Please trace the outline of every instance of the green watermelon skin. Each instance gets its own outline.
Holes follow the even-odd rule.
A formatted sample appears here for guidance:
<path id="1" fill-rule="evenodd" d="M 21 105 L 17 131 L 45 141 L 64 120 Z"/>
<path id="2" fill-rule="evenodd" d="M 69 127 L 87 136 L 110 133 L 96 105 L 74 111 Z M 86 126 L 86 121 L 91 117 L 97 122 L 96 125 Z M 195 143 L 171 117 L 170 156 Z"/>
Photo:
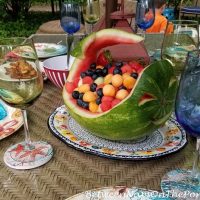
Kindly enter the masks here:
<path id="1" fill-rule="evenodd" d="M 145 136 L 149 135 L 158 128 L 165 123 L 170 116 L 173 108 L 177 87 L 177 81 L 174 75 L 173 67 L 171 65 L 167 60 L 162 60 L 154 63 L 145 68 L 139 77 L 134 88 L 129 96 L 119 104 L 111 110 L 104 113 L 95 115 L 93 114 L 87 114 L 90 112 L 81 112 L 76 105 L 69 104 L 69 98 L 66 90 L 64 86 L 63 93 L 63 98 L 65 103 L 68 108 L 71 115 L 78 123 L 89 131 L 93 134 L 100 137 L 111 140 L 135 140 Z"/>

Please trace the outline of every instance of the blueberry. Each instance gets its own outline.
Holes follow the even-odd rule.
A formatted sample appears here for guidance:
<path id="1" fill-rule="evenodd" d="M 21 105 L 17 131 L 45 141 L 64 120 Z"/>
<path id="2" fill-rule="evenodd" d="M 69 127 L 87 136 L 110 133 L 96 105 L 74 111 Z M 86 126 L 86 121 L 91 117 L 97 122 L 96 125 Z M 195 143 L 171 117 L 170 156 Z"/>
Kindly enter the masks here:
<path id="1" fill-rule="evenodd" d="M 123 66 L 123 62 L 116 62 L 115 65 L 117 68 L 121 68 Z"/>
<path id="2" fill-rule="evenodd" d="M 109 63 L 104 66 L 104 67 L 108 69 L 109 69 L 113 66 L 111 65 L 113 64 Z"/>
<path id="3" fill-rule="evenodd" d="M 131 72 L 131 77 L 132 77 L 136 79 L 138 78 L 138 73 L 134 72 L 132 74 Z"/>
<path id="4" fill-rule="evenodd" d="M 101 104 L 101 97 L 98 97 L 96 100 L 96 104 L 98 105 Z"/>
<path id="5" fill-rule="evenodd" d="M 82 101 L 82 107 L 86 109 L 90 108 L 89 107 L 89 103 L 87 102 Z"/>
<path id="6" fill-rule="evenodd" d="M 95 73 L 99 76 L 102 76 L 102 69 L 98 69 L 100 68 L 96 69 Z"/>
<path id="7" fill-rule="evenodd" d="M 102 70 L 102 76 L 105 77 L 108 73 L 108 68 L 104 67 Z"/>
<path id="8" fill-rule="evenodd" d="M 79 99 L 79 92 L 77 91 L 73 91 L 72 96 L 74 99 Z"/>
<path id="9" fill-rule="evenodd" d="M 79 93 L 79 99 L 82 100 L 83 98 L 84 93 Z"/>
<path id="10" fill-rule="evenodd" d="M 86 71 L 86 75 L 92 77 L 94 73 L 94 72 L 90 69 Z"/>
<path id="11" fill-rule="evenodd" d="M 80 99 L 77 100 L 77 106 L 78 104 L 81 108 L 82 107 L 83 101 Z"/>
<path id="12" fill-rule="evenodd" d="M 127 90 L 128 89 L 124 86 L 122 84 L 119 88 L 119 90 L 123 89 Z"/>
<path id="13" fill-rule="evenodd" d="M 115 68 L 113 72 L 114 76 L 115 74 L 119 74 L 122 75 L 122 70 L 119 68 Z"/>
<path id="14" fill-rule="evenodd" d="M 100 88 L 97 90 L 97 95 L 100 97 L 104 96 L 103 95 L 103 90 L 104 89 Z"/>
<path id="15" fill-rule="evenodd" d="M 83 78 L 87 76 L 86 72 L 82 72 L 81 74 L 81 78 Z"/>
<path id="16" fill-rule="evenodd" d="M 92 76 L 92 79 L 95 80 L 99 77 L 95 72 Z"/>
<path id="17" fill-rule="evenodd" d="M 90 91 L 95 92 L 97 87 L 97 84 L 96 83 L 92 83 L 90 86 Z"/>
<path id="18" fill-rule="evenodd" d="M 96 63 L 92 63 L 90 66 L 90 69 L 96 69 Z"/>

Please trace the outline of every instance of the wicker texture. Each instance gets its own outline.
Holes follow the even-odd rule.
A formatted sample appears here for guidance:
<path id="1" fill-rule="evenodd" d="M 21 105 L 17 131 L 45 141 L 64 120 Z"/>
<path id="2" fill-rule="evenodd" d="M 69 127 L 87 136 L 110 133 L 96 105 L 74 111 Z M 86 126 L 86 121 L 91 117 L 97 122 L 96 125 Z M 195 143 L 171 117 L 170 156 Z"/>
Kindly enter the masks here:
<path id="1" fill-rule="evenodd" d="M 163 175 L 168 171 L 177 167 L 189 168 L 192 164 L 192 152 L 195 146 L 195 141 L 191 140 L 185 148 L 178 152 L 158 159 L 143 161 L 127 161 L 113 160 L 83 153 L 68 146 L 53 136 L 48 129 L 47 124 L 48 117 L 54 109 L 63 104 L 60 90 L 47 81 L 42 95 L 33 106 L 28 109 L 28 118 L 31 135 L 32 140 L 44 140 L 49 142 L 54 147 L 54 157 L 50 162 L 43 166 L 36 169 L 26 170 L 16 170 L 6 167 L 3 161 L 3 155 L 6 149 L 11 145 L 21 141 L 24 139 L 23 128 L 22 128 L 11 136 L 0 141 L 0 199 L 5 200 L 20 200 L 24 199 L 29 200 L 63 200 L 70 196 L 83 191 L 99 187 L 121 185 L 141 187 L 160 191 L 160 181 Z"/>

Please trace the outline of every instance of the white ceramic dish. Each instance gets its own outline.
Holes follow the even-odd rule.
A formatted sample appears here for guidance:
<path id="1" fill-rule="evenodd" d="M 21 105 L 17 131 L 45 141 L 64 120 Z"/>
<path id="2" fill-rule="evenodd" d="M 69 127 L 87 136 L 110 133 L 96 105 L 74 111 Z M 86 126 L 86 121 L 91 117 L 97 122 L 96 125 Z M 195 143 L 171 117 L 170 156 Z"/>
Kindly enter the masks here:
<path id="1" fill-rule="evenodd" d="M 34 44 L 35 46 L 38 57 L 39 58 L 46 58 L 55 56 L 62 55 L 67 53 L 67 47 L 63 45 L 51 43 L 36 43 Z"/>

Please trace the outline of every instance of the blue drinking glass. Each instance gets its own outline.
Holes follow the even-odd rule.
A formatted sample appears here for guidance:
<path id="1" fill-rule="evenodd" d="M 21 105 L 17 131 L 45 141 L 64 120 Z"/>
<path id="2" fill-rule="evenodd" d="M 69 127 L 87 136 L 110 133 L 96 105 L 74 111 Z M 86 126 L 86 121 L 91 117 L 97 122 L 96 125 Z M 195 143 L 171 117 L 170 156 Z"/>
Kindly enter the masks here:
<path id="1" fill-rule="evenodd" d="M 67 62 L 67 66 L 69 66 L 69 61 L 71 48 L 74 38 L 73 34 L 77 32 L 80 28 L 81 20 L 80 6 L 78 4 L 74 2 L 70 2 L 64 1 L 61 6 L 61 15 L 60 22 L 61 26 L 66 33 L 68 33 L 67 40 L 68 47 Z"/>
<path id="2" fill-rule="evenodd" d="M 163 179 L 161 184 L 162 188 L 165 192 L 169 192 L 173 193 L 173 191 L 180 194 L 185 195 L 185 199 L 190 199 L 191 195 L 197 197 L 196 199 L 200 199 L 200 173 L 199 168 L 200 138 L 200 50 L 195 50 L 188 53 L 185 65 L 185 68 L 181 76 L 181 77 L 177 94 L 175 106 L 175 112 L 177 120 L 189 135 L 197 138 L 196 150 L 194 155 L 193 168 L 191 171 L 182 169 L 174 170 L 168 173 Z"/>
<path id="3" fill-rule="evenodd" d="M 137 1 L 136 12 L 136 16 L 135 20 L 138 27 L 142 29 L 144 31 L 148 28 L 152 26 L 154 22 L 155 18 L 155 11 L 154 0 L 139 0 Z"/>

